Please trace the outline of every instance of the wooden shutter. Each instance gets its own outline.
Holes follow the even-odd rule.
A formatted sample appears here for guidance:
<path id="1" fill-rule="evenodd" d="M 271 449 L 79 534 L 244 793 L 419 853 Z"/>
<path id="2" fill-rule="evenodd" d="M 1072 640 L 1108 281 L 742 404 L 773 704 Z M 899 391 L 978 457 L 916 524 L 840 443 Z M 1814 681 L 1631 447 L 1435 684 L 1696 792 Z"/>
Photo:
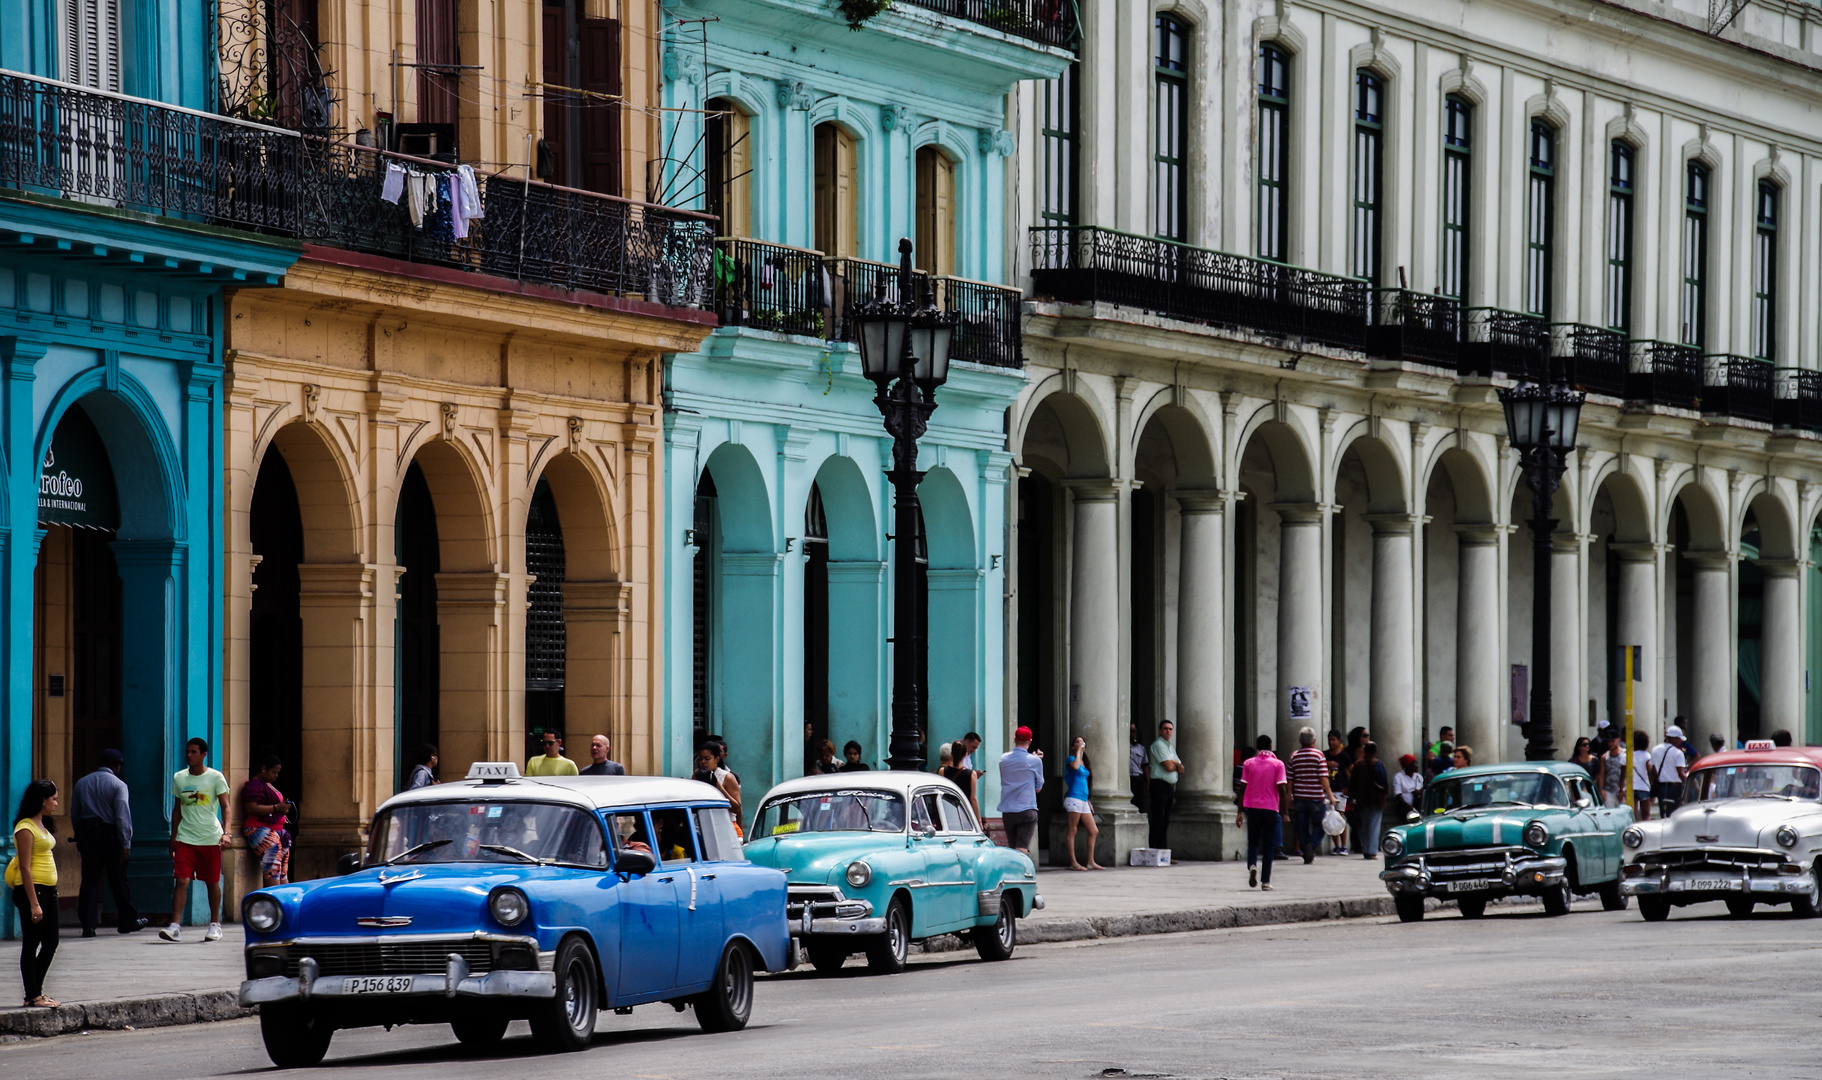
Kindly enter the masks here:
<path id="1" fill-rule="evenodd" d="M 459 99 L 460 73 L 452 68 L 459 63 L 456 33 L 456 14 L 453 0 L 417 0 L 417 60 L 419 64 L 448 65 L 444 71 L 418 67 L 418 122 L 455 124 L 459 119 Z"/>
<path id="2" fill-rule="evenodd" d="M 726 208 L 726 216 L 721 227 L 723 235 L 744 237 L 751 234 L 751 118 L 731 103 L 726 128 L 729 141 L 726 168 L 729 179 L 723 200 Z"/>
<path id="3" fill-rule="evenodd" d="M 591 97 L 584 102 L 580 111 L 581 186 L 587 190 L 616 195 L 621 194 L 621 106 L 600 97 Z M 582 19 L 580 30 L 579 71 L 581 89 L 595 95 L 617 97 L 621 94 L 620 29 L 616 19 Z"/>
<path id="4" fill-rule="evenodd" d="M 836 125 L 825 123 L 816 127 L 814 135 L 814 248 L 827 254 L 834 254 L 839 232 L 837 225 L 836 175 L 837 171 L 836 136 Z"/>
<path id="5" fill-rule="evenodd" d="M 568 70 L 568 9 L 564 3 L 546 3 L 541 7 L 541 80 L 545 85 L 543 111 L 543 138 L 555 159 L 556 167 L 553 179 L 561 183 L 568 183 L 567 172 L 570 160 L 569 110 L 564 91 L 550 90 L 551 86 L 570 86 Z"/>
<path id="6" fill-rule="evenodd" d="M 933 273 L 936 265 L 937 231 L 937 164 L 940 154 L 934 147 L 925 146 L 917 151 L 915 161 L 915 264 L 918 269 Z"/>
<path id="7" fill-rule="evenodd" d="M 835 132 L 835 206 L 837 229 L 835 254 L 841 257 L 857 256 L 858 215 L 857 194 L 858 150 L 857 139 L 844 129 L 837 128 Z"/>
<path id="8" fill-rule="evenodd" d="M 934 273 L 941 275 L 953 275 L 955 271 L 956 224 L 955 215 L 955 163 L 945 154 L 939 150 L 934 152 L 935 162 L 934 218 Z"/>

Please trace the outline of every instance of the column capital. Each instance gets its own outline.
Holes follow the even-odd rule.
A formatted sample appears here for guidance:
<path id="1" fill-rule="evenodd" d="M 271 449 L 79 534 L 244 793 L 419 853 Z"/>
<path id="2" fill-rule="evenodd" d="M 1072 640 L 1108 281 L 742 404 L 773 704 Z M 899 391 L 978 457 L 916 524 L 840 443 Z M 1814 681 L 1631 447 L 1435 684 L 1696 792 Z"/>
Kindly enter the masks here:
<path id="1" fill-rule="evenodd" d="M 312 564 L 305 563 L 297 565 L 300 595 L 327 599 L 336 598 L 369 597 L 373 595 L 375 575 L 378 567 L 370 564 L 352 563 Z"/>
<path id="2" fill-rule="evenodd" d="M 1733 554 L 1725 551 L 1683 551 L 1682 556 L 1698 570 L 1710 571 L 1712 570 L 1725 571 L 1731 568 L 1735 560 Z"/>
<path id="3" fill-rule="evenodd" d="M 1451 526 L 1458 536 L 1458 545 L 1472 547 L 1489 547 L 1498 545 L 1503 531 L 1499 525 L 1481 523 L 1470 523 Z"/>
<path id="4" fill-rule="evenodd" d="M 1335 509 L 1332 505 L 1312 502 L 1308 503 L 1279 502 L 1268 504 L 1268 508 L 1277 513 L 1284 524 L 1315 524 L 1320 522 Z"/>
<path id="5" fill-rule="evenodd" d="M 1374 536 L 1408 536 L 1413 535 L 1418 525 L 1426 520 L 1423 516 L 1403 513 L 1369 513 L 1362 516 L 1371 524 Z"/>
<path id="6" fill-rule="evenodd" d="M 1669 549 L 1664 546 L 1647 542 L 1610 542 L 1607 549 L 1623 562 L 1636 563 L 1656 562 L 1658 555 Z"/>
<path id="7" fill-rule="evenodd" d="M 1795 559 L 1759 559 L 1755 562 L 1763 574 L 1769 578 L 1793 578 L 1811 565 L 1807 560 Z"/>
<path id="8" fill-rule="evenodd" d="M 1223 492 L 1207 490 L 1179 490 L 1171 493 L 1176 500 L 1181 514 L 1223 514 L 1226 506 L 1226 498 Z"/>
<path id="9" fill-rule="evenodd" d="M 1071 491 L 1078 502 L 1100 502 L 1117 500 L 1123 489 L 1140 487 L 1140 483 L 1136 481 L 1102 478 L 1076 478 L 1063 480 L 1060 485 Z"/>

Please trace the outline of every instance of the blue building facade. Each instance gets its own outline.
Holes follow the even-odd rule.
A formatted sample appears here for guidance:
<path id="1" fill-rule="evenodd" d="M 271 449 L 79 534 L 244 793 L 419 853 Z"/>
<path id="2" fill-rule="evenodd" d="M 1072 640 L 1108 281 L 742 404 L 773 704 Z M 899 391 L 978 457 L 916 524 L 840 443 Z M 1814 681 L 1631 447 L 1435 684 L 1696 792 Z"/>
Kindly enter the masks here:
<path id="1" fill-rule="evenodd" d="M 917 604 L 928 641 L 924 715 L 931 766 L 938 746 L 975 730 L 987 739 L 977 766 L 1004 745 L 1003 564 L 1009 473 L 1004 413 L 1023 385 L 1019 291 L 1005 287 L 1007 160 L 1015 145 L 1004 125 L 1006 92 L 1020 80 L 1054 77 L 1071 58 L 1073 9 L 1036 1 L 993 6 L 905 0 L 851 28 L 837 8 L 817 0 L 704 0 L 666 7 L 664 184 L 673 198 L 721 217 L 716 289 L 722 324 L 697 353 L 666 356 L 665 688 L 666 771 L 687 774 L 694 747 L 709 733 L 724 737 L 751 800 L 772 783 L 802 774 L 822 742 L 861 744 L 863 760 L 878 769 L 887 755 L 893 604 Z M 916 293 L 960 314 L 951 373 L 921 446 L 923 528 L 915 543 L 923 583 L 918 597 L 891 596 L 889 441 L 860 366 L 847 313 L 882 290 L 897 295 L 893 269 L 900 237 L 915 241 Z"/>
<path id="2" fill-rule="evenodd" d="M 188 737 L 221 743 L 223 538 L 221 325 L 223 288 L 276 285 L 297 255 L 296 245 L 210 224 L 227 198 L 221 155 L 234 133 L 260 130 L 203 113 L 215 90 L 213 35 L 203 6 L 170 0 L 126 6 L 128 25 L 111 24 L 105 11 L 62 22 L 52 0 L 28 0 L 0 11 L 0 97 L 22 136 L 0 145 L 0 365 L 5 377 L 0 432 L 0 642 L 8 674 L 0 704 L 0 799 L 10 810 L 30 778 L 49 776 L 66 792 L 108 746 L 124 751 L 133 798 L 135 899 L 148 912 L 160 911 L 170 888 L 168 788 Z M 75 853 L 67 843 L 57 851 L 72 883 Z M 10 857 L 11 833 L 0 840 L 0 858 Z"/>

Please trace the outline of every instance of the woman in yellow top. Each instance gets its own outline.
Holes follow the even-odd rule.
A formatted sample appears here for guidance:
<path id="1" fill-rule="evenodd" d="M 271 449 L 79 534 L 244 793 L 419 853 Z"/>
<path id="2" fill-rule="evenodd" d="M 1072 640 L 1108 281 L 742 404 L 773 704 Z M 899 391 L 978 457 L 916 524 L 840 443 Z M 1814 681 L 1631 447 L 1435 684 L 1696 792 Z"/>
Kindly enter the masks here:
<path id="1" fill-rule="evenodd" d="M 56 784 L 47 779 L 35 779 L 27 785 L 14 818 L 14 840 L 17 853 L 4 870 L 4 883 L 11 888 L 15 908 L 24 916 L 20 960 L 26 1007 L 56 1007 L 61 1003 L 42 994 L 44 980 L 59 941 L 57 875 L 52 853 L 56 841 L 48 818 L 60 807 Z"/>

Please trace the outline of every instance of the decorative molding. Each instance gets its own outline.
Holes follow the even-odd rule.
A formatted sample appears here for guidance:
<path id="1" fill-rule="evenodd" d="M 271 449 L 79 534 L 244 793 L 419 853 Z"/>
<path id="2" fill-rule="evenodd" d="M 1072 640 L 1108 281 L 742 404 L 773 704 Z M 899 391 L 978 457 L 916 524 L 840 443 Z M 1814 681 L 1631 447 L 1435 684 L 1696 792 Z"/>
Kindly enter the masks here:
<path id="1" fill-rule="evenodd" d="M 1371 41 L 1353 47 L 1349 55 L 1352 70 L 1368 69 L 1374 71 L 1387 81 L 1395 81 L 1400 76 L 1401 66 L 1396 58 L 1383 48 L 1380 30 L 1374 26 Z"/>
<path id="2" fill-rule="evenodd" d="M 790 80 L 778 80 L 775 89 L 777 105 L 781 108 L 807 111 L 811 108 L 812 102 L 809 90 L 802 81 Z"/>
<path id="3" fill-rule="evenodd" d="M 1485 86 L 1473 74 L 1473 61 L 1468 54 L 1462 53 L 1458 67 L 1444 71 L 1439 79 L 1439 90 L 1444 96 L 1454 94 L 1464 98 L 1477 107 L 1488 101 L 1488 93 Z"/>
<path id="4" fill-rule="evenodd" d="M 1277 42 L 1293 54 L 1301 54 L 1307 50 L 1307 37 L 1295 25 L 1284 18 L 1281 7 L 1273 16 L 1265 17 L 1255 20 L 1254 27 L 1255 41 L 1259 44 Z"/>
<path id="5" fill-rule="evenodd" d="M 910 123 L 910 116 L 908 107 L 901 104 L 885 104 L 880 107 L 880 126 L 883 131 L 889 133 L 899 130 L 908 130 Z"/>
<path id="6" fill-rule="evenodd" d="M 455 438 L 459 408 L 454 402 L 443 402 L 440 407 L 443 436 L 446 440 Z"/>
<path id="7" fill-rule="evenodd" d="M 319 384 L 305 383 L 301 386 L 304 414 L 308 417 L 314 417 L 320 406 L 322 388 Z"/>
<path id="8" fill-rule="evenodd" d="M 662 65 L 663 76 L 666 81 L 698 84 L 702 82 L 704 71 L 703 58 L 699 52 L 681 48 L 667 48 L 663 55 Z"/>
<path id="9" fill-rule="evenodd" d="M 573 454 L 580 455 L 584 439 L 584 422 L 580 416 L 570 416 L 567 420 L 567 430 L 569 450 Z"/>

